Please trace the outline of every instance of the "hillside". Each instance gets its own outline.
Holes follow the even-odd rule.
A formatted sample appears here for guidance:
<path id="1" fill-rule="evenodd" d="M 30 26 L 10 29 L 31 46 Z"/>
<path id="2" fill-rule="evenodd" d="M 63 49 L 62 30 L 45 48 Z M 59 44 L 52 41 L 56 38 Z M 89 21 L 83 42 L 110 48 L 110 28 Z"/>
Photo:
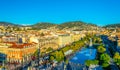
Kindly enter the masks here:
<path id="1" fill-rule="evenodd" d="M 34 29 L 46 29 L 57 25 L 52 23 L 40 22 L 42 23 L 38 23 L 30 26 Z"/>
<path id="2" fill-rule="evenodd" d="M 83 29 L 88 30 L 96 29 L 97 25 L 93 24 L 88 23 L 90 24 L 80 21 L 70 21 L 72 22 L 67 22 L 59 24 L 55 24 L 46 22 L 37 23 L 29 26 L 33 27 L 31 28 L 37 30 L 41 29 L 45 29 L 54 28 L 62 30 L 64 29 L 73 30 L 85 30 Z M 19 25 L 7 22 L 0 22 L 0 25 L 5 26 L 21 26 L 23 25 Z"/>
<path id="3" fill-rule="evenodd" d="M 87 30 L 93 29 L 97 27 L 98 26 L 94 24 L 90 24 L 80 21 L 70 21 L 72 22 L 67 22 L 59 24 L 47 23 L 43 22 L 45 23 L 39 23 L 32 25 L 32 28 L 35 29 L 47 29 L 53 27 L 57 28 L 55 29 L 61 29 L 59 30 L 66 29 L 74 30 L 78 30 L 89 29 Z"/>
<path id="4" fill-rule="evenodd" d="M 115 27 L 120 28 L 120 23 L 116 23 L 118 24 L 110 24 L 103 27 L 108 28 L 117 28 Z"/>
<path id="5" fill-rule="evenodd" d="M 0 22 L 0 26 L 16 26 L 18 25 L 8 22 Z"/>
<path id="6" fill-rule="evenodd" d="M 65 29 L 78 30 L 88 29 L 92 29 L 98 26 L 94 24 L 90 24 L 80 21 L 73 21 L 71 22 L 66 22 L 61 24 L 57 26 L 59 29 Z"/>

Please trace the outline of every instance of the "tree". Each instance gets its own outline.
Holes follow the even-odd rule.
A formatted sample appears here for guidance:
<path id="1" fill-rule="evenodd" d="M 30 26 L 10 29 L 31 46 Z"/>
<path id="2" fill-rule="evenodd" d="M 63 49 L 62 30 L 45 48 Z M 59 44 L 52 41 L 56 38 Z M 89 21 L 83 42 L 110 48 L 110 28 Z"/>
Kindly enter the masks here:
<path id="1" fill-rule="evenodd" d="M 59 51 L 56 55 L 56 60 L 59 61 L 64 60 L 64 53 L 61 51 Z"/>
<path id="2" fill-rule="evenodd" d="M 99 61 L 98 60 L 94 60 L 94 64 L 97 65 L 99 64 Z"/>
<path id="3" fill-rule="evenodd" d="M 108 67 L 110 62 L 110 56 L 107 54 L 105 53 L 100 55 L 100 59 L 102 62 L 102 66 L 104 67 Z"/>
<path id="4" fill-rule="evenodd" d="M 105 53 L 100 56 L 100 60 L 107 62 L 111 61 L 110 60 L 110 56 L 107 54 Z"/>
<path id="5" fill-rule="evenodd" d="M 50 60 L 53 61 L 55 59 L 54 56 L 50 56 Z"/>
<path id="6" fill-rule="evenodd" d="M 109 64 L 105 62 L 103 63 L 102 64 L 103 67 L 108 67 L 109 65 Z"/>
<path id="7" fill-rule="evenodd" d="M 120 54 L 117 52 L 115 53 L 113 58 L 116 64 L 120 66 Z"/>
<path id="8" fill-rule="evenodd" d="M 91 65 L 98 65 L 99 61 L 97 60 L 86 60 L 85 63 L 85 65 L 89 67 Z"/>
<path id="9" fill-rule="evenodd" d="M 58 62 L 64 60 L 64 56 L 65 57 L 63 52 L 61 51 L 56 51 L 52 53 L 51 54 L 52 57 L 53 55 Z"/>
<path id="10" fill-rule="evenodd" d="M 65 52 L 68 51 L 70 48 L 70 46 L 67 46 L 62 49 L 64 53 Z"/>
<path id="11" fill-rule="evenodd" d="M 119 60 L 115 63 L 120 67 L 120 59 L 118 59 Z"/>
<path id="12" fill-rule="evenodd" d="M 115 59 L 120 59 L 120 55 L 117 51 L 114 56 Z"/>
<path id="13" fill-rule="evenodd" d="M 69 62 L 69 60 L 65 60 L 65 63 L 68 64 Z"/>
<path id="14" fill-rule="evenodd" d="M 97 49 L 99 53 L 104 53 L 106 51 L 106 47 L 105 49 L 104 47 L 100 45 L 100 47 L 99 45 Z"/>
<path id="15" fill-rule="evenodd" d="M 39 35 L 43 36 L 46 34 L 42 33 Z"/>
<path id="16" fill-rule="evenodd" d="M 33 55 L 36 57 L 38 56 L 38 50 L 36 50 Z"/>
<path id="17" fill-rule="evenodd" d="M 85 63 L 85 65 L 89 67 L 91 64 L 91 60 L 86 60 Z"/>
<path id="18" fill-rule="evenodd" d="M 51 51 L 54 49 L 50 47 L 45 51 L 51 52 L 49 51 Z"/>

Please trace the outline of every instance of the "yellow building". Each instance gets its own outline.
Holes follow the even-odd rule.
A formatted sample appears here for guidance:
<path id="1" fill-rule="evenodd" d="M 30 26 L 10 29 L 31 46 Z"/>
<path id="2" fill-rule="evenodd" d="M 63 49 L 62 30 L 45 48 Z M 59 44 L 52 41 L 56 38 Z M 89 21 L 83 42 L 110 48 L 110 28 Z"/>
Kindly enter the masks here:
<path id="1" fill-rule="evenodd" d="M 0 53 L 6 54 L 7 56 L 7 61 L 11 63 L 19 63 L 24 62 L 32 60 L 31 59 L 32 54 L 37 50 L 37 44 L 35 43 L 19 44 L 15 43 L 3 43 L 1 44 L 0 45 L 1 45 L 0 48 Z"/>
<path id="2" fill-rule="evenodd" d="M 0 43 L 0 53 L 7 54 L 7 49 L 8 51 L 9 46 L 12 46 L 12 44 Z"/>
<path id="3" fill-rule="evenodd" d="M 27 30 L 32 29 L 32 27 L 24 26 L 25 27 L 20 27 L 21 30 Z"/>
<path id="4" fill-rule="evenodd" d="M 117 44 L 118 42 L 118 47 L 120 47 L 120 33 L 116 33 L 116 36 L 118 37 Z"/>
<path id="5" fill-rule="evenodd" d="M 120 47 L 120 40 L 116 41 L 118 42 L 118 47 Z"/>
<path id="6" fill-rule="evenodd" d="M 72 41 L 73 42 L 80 40 L 81 36 L 80 34 L 73 34 L 71 35 Z"/>
<path id="7" fill-rule="evenodd" d="M 4 27 L 5 26 L 0 26 L 0 29 L 3 29 Z"/>
<path id="8" fill-rule="evenodd" d="M 35 36 L 31 36 L 29 40 L 30 44 L 32 42 L 34 42 L 38 43 L 39 42 L 37 37 Z"/>
<path id="9" fill-rule="evenodd" d="M 64 47 L 64 46 L 69 44 L 72 43 L 72 40 L 70 35 L 68 34 L 63 34 L 58 36 L 58 41 L 59 47 Z"/>
<path id="10" fill-rule="evenodd" d="M 13 36 L 3 36 L 2 38 L 2 42 L 17 42 L 17 37 Z"/>

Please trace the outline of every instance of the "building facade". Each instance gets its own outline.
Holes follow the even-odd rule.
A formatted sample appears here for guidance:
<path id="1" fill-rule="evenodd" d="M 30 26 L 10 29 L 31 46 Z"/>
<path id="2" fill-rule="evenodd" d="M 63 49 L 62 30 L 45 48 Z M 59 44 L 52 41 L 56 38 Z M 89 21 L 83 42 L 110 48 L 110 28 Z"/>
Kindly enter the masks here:
<path id="1" fill-rule="evenodd" d="M 23 61 L 23 63 L 31 60 L 31 58 L 34 53 L 37 49 L 37 44 L 35 43 L 28 43 L 24 44 L 10 43 L 4 43 L 4 46 L 1 46 L 0 49 L 1 49 L 0 52 L 6 54 L 7 56 L 7 61 L 11 63 L 22 63 Z M 8 44 L 8 45 L 7 46 L 7 44 Z"/>
<path id="2" fill-rule="evenodd" d="M 63 46 L 68 45 L 73 42 L 72 41 L 72 40 L 70 35 L 68 34 L 62 34 L 64 35 L 59 35 L 58 38 L 58 43 L 60 47 L 65 47 Z"/>

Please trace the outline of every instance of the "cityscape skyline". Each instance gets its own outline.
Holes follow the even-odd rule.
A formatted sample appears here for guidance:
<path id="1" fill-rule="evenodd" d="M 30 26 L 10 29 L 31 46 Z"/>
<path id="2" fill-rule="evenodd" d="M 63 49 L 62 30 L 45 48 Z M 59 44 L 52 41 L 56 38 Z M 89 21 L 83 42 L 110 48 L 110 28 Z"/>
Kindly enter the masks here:
<path id="1" fill-rule="evenodd" d="M 120 0 L 0 0 L 0 70 L 120 70 L 120 12 L 120 4 Z"/>
<path id="2" fill-rule="evenodd" d="M 46 0 L 13 0 L 1 0 L 0 3 L 0 9 L 3 11 L 0 11 L 0 21 L 11 22 L 11 23 L 20 24 L 34 24 L 38 22 L 47 22 L 59 24 L 64 22 L 73 21 L 83 21 L 83 22 L 96 24 L 101 26 L 114 23 L 119 23 L 120 21 L 120 16 L 119 11 L 120 13 L 119 5 L 120 7 L 119 3 L 120 1 L 118 0 L 89 0 L 68 0 L 50 0 L 52 1 Z"/>

